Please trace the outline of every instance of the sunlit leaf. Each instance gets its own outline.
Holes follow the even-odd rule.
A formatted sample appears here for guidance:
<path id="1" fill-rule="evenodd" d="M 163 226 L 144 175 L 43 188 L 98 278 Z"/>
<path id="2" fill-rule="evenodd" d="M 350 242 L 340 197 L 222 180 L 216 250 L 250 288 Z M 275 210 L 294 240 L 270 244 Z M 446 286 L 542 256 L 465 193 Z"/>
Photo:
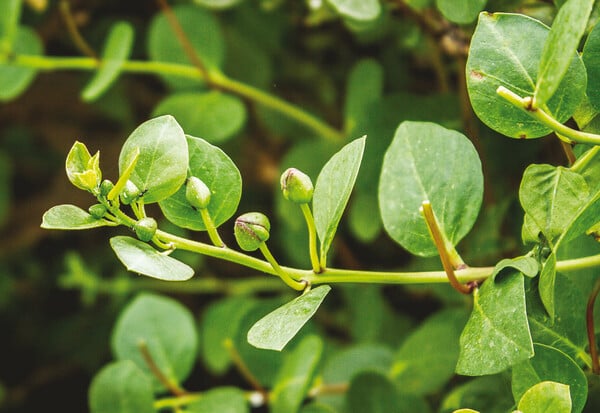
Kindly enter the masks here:
<path id="1" fill-rule="evenodd" d="M 564 384 L 558 383 L 551 381 L 544 381 L 533 386 L 524 393 L 518 404 L 518 410 L 523 413 L 571 413 L 571 400 L 569 390 L 569 386 Z"/>
<path id="2" fill-rule="evenodd" d="M 52 207 L 52 208 L 44 213 L 42 221 L 41 227 L 45 229 L 74 230 L 82 230 L 106 226 L 113 224 L 103 219 L 96 219 L 86 211 L 74 205 L 65 204 Z"/>

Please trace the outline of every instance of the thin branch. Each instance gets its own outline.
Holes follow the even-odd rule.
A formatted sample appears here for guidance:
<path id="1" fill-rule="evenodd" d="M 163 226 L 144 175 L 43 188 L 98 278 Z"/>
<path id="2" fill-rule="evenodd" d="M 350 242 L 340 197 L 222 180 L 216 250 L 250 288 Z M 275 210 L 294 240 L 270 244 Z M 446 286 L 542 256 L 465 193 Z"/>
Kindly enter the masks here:
<path id="1" fill-rule="evenodd" d="M 232 340 L 227 338 L 223 343 L 229 353 L 231 359 L 238 371 L 253 389 L 262 394 L 266 401 L 268 397 L 268 391 L 264 388 L 256 377 L 251 371 L 240 355 Z"/>
<path id="2" fill-rule="evenodd" d="M 150 353 L 147 344 L 143 339 L 138 342 L 138 348 L 144 360 L 156 378 L 174 395 L 179 397 L 188 395 L 188 392 L 179 386 L 179 384 L 174 382 L 167 377 L 163 373 L 155 362 Z"/>
<path id="3" fill-rule="evenodd" d="M 70 4 L 68 0 L 61 0 L 59 4 L 59 9 L 66 25 L 68 32 L 73 42 L 79 51 L 83 54 L 96 60 L 98 60 L 98 55 L 89 44 L 83 37 L 79 31 L 76 23 L 74 19 L 70 8 Z"/>

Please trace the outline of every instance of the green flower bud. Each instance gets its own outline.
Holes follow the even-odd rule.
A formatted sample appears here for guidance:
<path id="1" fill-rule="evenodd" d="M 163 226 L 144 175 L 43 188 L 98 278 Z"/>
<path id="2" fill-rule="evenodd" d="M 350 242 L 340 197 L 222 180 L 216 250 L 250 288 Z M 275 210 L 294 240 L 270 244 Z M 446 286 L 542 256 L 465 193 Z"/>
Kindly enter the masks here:
<path id="1" fill-rule="evenodd" d="M 253 251 L 259 248 L 261 244 L 269 239 L 270 223 L 268 218 L 264 214 L 256 212 L 250 212 L 242 215 L 236 219 L 234 227 L 234 234 L 240 248 L 245 251 Z"/>
<path id="2" fill-rule="evenodd" d="M 106 207 L 104 205 L 100 204 L 95 204 L 91 206 L 90 206 L 88 210 L 89 213 L 96 219 L 102 219 L 107 211 Z"/>
<path id="3" fill-rule="evenodd" d="M 123 204 L 128 205 L 138 199 L 141 193 L 138 187 L 131 181 L 127 180 L 124 188 L 120 195 L 121 196 L 121 200 Z"/>
<path id="4" fill-rule="evenodd" d="M 157 224 L 156 220 L 150 217 L 139 219 L 134 226 L 134 230 L 138 238 L 142 241 L 147 242 L 151 240 L 155 234 L 157 229 Z"/>
<path id="5" fill-rule="evenodd" d="M 100 188 L 100 195 L 105 198 L 107 197 L 110 191 L 114 188 L 114 184 L 110 180 L 106 179 L 101 183 Z"/>
<path id="6" fill-rule="evenodd" d="M 65 167 L 68 178 L 72 184 L 78 188 L 92 192 L 98 188 L 102 179 L 102 174 L 99 165 L 99 161 L 100 153 L 98 152 L 93 156 L 91 156 L 86 146 L 83 143 L 76 141 L 72 147 L 67 156 Z"/>
<path id="7" fill-rule="evenodd" d="M 281 176 L 280 182 L 283 195 L 285 199 L 298 204 L 303 204 L 308 203 L 312 200 L 314 188 L 310 177 L 299 170 L 295 168 L 288 168 Z"/>
<path id="8" fill-rule="evenodd" d="M 203 181 L 196 177 L 192 176 L 193 177 L 188 178 L 186 188 L 186 199 L 194 208 L 199 209 L 206 209 L 210 202 L 211 196 L 211 192 L 210 190 Z"/>

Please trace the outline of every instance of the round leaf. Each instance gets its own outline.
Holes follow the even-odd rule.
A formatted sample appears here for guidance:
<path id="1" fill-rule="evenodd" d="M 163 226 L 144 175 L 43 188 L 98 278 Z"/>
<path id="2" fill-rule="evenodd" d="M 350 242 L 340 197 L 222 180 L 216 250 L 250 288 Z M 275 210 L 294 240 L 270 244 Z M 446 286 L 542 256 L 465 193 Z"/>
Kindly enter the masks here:
<path id="1" fill-rule="evenodd" d="M 113 353 L 118 360 L 132 360 L 139 368 L 153 376 L 154 389 L 162 389 L 162 385 L 153 375 L 140 350 L 140 343 L 144 342 L 153 361 L 166 378 L 175 383 L 180 383 L 187 378 L 195 363 L 197 347 L 197 335 L 193 316 L 187 309 L 173 299 L 149 294 L 141 294 L 134 299 L 122 312 L 113 330 L 111 342 Z"/>
<path id="2" fill-rule="evenodd" d="M 201 137 L 213 143 L 226 141 L 234 136 L 242 129 L 246 120 L 246 109 L 244 103 L 237 97 L 217 91 L 213 91 L 205 93 L 180 93 L 171 95 L 162 101 L 154 110 L 154 115 L 170 114 L 176 118 L 186 132 L 192 135 Z"/>
<path id="3" fill-rule="evenodd" d="M 483 193 L 483 179 L 480 160 L 472 144 L 464 135 L 432 123 L 418 122 L 403 122 L 397 130 L 394 138 L 384 158 L 379 186 L 379 205 L 385 229 L 393 239 L 413 254 L 424 256 L 436 255 L 437 251 L 425 222 L 419 211 L 423 201 L 429 200 L 439 223 L 449 241 L 456 245 L 471 229 L 477 217 L 481 205 Z"/>
<path id="4" fill-rule="evenodd" d="M 248 413 L 250 410 L 244 392 L 238 388 L 230 387 L 219 387 L 203 393 L 201 398 L 187 405 L 185 411 L 189 413 L 213 413 L 217 412 L 222 413 Z"/>
<path id="5" fill-rule="evenodd" d="M 151 379 L 132 362 L 128 360 L 122 361 L 114 362 L 104 367 L 93 379 L 89 391 L 89 405 L 91 413 L 151 413 L 155 412 L 153 404 L 154 400 Z"/>
<path id="6" fill-rule="evenodd" d="M 241 198 L 242 182 L 239 171 L 233 162 L 222 150 L 200 138 L 193 137 L 188 135 L 187 138 L 189 154 L 189 174 L 198 178 L 204 182 L 211 192 L 210 202 L 207 209 L 215 225 L 219 226 L 229 219 L 236 211 Z M 203 231 L 206 227 L 201 217 L 200 212 L 193 208 L 186 198 L 184 185 L 174 195 L 160 202 L 160 206 L 167 219 L 178 226 L 194 230 Z"/>
<path id="7" fill-rule="evenodd" d="M 450 21 L 461 24 L 465 24 L 473 22 L 479 13 L 484 7 L 488 0 L 465 0 L 458 2 L 455 0 L 437 0 L 436 4 L 441 13 Z"/>
<path id="8" fill-rule="evenodd" d="M 488 13 L 481 13 L 476 30 L 472 39 L 466 69 L 468 91 L 473 108 L 478 117 L 491 128 L 507 136 L 515 138 L 534 138 L 547 135 L 551 130 L 505 100 L 496 93 L 498 87 L 503 86 L 522 96 L 533 96 L 543 47 L 549 32 L 548 27 L 534 19 L 520 14 Z M 551 98 L 543 108 L 553 115 L 560 122 L 566 121 L 573 113 L 584 96 L 586 81 L 585 69 L 580 58 L 575 55 L 564 77 Z"/>
<path id="9" fill-rule="evenodd" d="M 207 69 L 217 69 L 222 66 L 225 54 L 224 40 L 222 36 L 218 22 L 212 14 L 196 6 L 190 5 L 180 5 L 172 8 L 174 13 L 184 32 L 191 43 L 194 50 Z M 148 31 L 148 50 L 151 60 L 191 65 L 189 57 L 184 50 L 178 38 L 165 15 L 161 12 L 153 20 Z M 173 87 L 182 88 L 198 86 L 198 81 L 186 79 L 165 75 L 164 79 Z"/>
<path id="10" fill-rule="evenodd" d="M 380 0 L 327 0 L 334 10 L 342 16 L 357 22 L 371 21 L 377 18 L 381 12 Z"/>
<path id="11" fill-rule="evenodd" d="M 26 67 L 9 65 L 0 60 L 0 101 L 8 101 L 20 96 L 33 80 L 36 73 L 35 69 Z M 31 29 L 27 27 L 19 27 L 16 33 L 12 51 L 16 54 L 33 55 L 39 55 L 43 54 L 43 46 L 37 34 Z"/>
<path id="12" fill-rule="evenodd" d="M 183 130 L 172 116 L 165 115 L 145 122 L 133 131 L 126 141 L 122 148 L 119 159 L 119 170 L 122 175 L 138 148 L 140 152 L 138 160 L 129 178 L 140 190 L 143 194 L 143 201 L 147 204 L 160 201 L 174 194 L 182 185 L 187 177 L 188 161 L 188 148 Z"/>
<path id="13" fill-rule="evenodd" d="M 523 413 L 571 413 L 571 401 L 569 391 L 569 386 L 563 384 L 550 381 L 545 381 L 535 385 L 526 391 L 518 404 L 518 410 Z"/>
<path id="14" fill-rule="evenodd" d="M 123 236 L 112 237 L 110 243 L 118 258 L 125 266 L 130 271 L 166 281 L 183 281 L 192 277 L 194 273 L 193 269 L 187 265 L 167 255 L 163 255 L 148 244 L 131 237 Z"/>

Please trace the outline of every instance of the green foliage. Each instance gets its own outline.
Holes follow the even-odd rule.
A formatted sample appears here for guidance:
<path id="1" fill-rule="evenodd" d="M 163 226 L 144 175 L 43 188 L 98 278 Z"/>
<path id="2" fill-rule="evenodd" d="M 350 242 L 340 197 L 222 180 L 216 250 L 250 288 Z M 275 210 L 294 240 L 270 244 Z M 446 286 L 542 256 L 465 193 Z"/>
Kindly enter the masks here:
<path id="1" fill-rule="evenodd" d="M 35 69 L 9 65 L 5 63 L 4 58 L 0 58 L 0 101 L 7 101 L 12 100 L 24 92 L 34 79 L 37 72 Z M 31 29 L 27 27 L 16 27 L 16 34 L 11 34 L 10 28 L 6 38 L 2 38 L 2 49 L 8 49 L 14 53 L 20 53 L 32 55 L 39 55 L 43 54 L 43 49 L 42 44 L 37 34 Z M 10 39 L 14 36 L 14 40 Z M 8 42 L 8 45 L 4 45 Z"/>
<path id="2" fill-rule="evenodd" d="M 467 0 L 458 4 L 454 1 L 450 0 L 436 0 L 436 5 L 443 15 L 450 21 L 461 24 L 470 23 L 475 20 L 487 2 L 487 0 Z"/>
<path id="3" fill-rule="evenodd" d="M 533 386 L 525 392 L 518 404 L 518 410 L 524 413 L 567 413 L 571 412 L 571 401 L 569 393 L 569 386 L 567 385 L 550 381 L 544 381 Z"/>
<path id="4" fill-rule="evenodd" d="M 54 206 L 43 215 L 41 227 L 47 229 L 74 230 L 79 230 L 95 228 L 109 225 L 110 223 L 102 219 L 95 218 L 87 212 L 76 206 L 66 204 L 68 205 L 62 205 Z"/>

